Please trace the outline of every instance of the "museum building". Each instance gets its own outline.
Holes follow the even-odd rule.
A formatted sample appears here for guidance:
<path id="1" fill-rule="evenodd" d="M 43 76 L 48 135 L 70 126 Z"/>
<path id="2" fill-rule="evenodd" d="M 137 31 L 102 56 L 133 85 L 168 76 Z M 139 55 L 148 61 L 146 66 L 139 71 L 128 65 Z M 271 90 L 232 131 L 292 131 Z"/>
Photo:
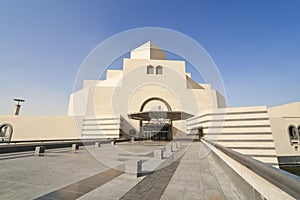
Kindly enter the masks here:
<path id="1" fill-rule="evenodd" d="M 292 103 L 270 108 L 262 106 L 227 108 L 224 96 L 208 84 L 198 83 L 193 80 L 191 74 L 186 72 L 186 62 L 181 60 L 168 60 L 164 51 L 149 41 L 130 52 L 130 57 L 123 59 L 122 70 L 106 70 L 106 80 L 85 80 L 81 89 L 71 94 L 69 103 L 68 116 L 0 116 L 1 122 L 10 123 L 14 129 L 12 140 L 50 139 L 73 138 L 80 138 L 84 139 L 95 138 L 114 139 L 132 136 L 139 140 L 179 140 L 185 136 L 192 136 L 200 132 L 205 140 L 214 142 L 264 162 L 277 166 L 279 161 L 296 162 L 300 155 L 299 145 L 300 119 L 300 102 Z"/>

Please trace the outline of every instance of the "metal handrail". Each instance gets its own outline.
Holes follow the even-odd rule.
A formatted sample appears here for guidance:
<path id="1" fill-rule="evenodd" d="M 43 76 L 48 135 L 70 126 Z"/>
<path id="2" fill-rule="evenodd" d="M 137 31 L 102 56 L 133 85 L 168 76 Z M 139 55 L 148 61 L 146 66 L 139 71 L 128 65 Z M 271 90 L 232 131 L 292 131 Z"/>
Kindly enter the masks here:
<path id="1" fill-rule="evenodd" d="M 212 142 L 207 140 L 203 140 L 214 146 L 221 151 L 233 159 L 251 170 L 265 179 L 271 183 L 284 191 L 290 195 L 297 199 L 300 199 L 300 177 L 297 176 L 280 169 L 274 167 L 268 164 L 262 162 L 240 153 L 232 150 L 223 146 Z"/>

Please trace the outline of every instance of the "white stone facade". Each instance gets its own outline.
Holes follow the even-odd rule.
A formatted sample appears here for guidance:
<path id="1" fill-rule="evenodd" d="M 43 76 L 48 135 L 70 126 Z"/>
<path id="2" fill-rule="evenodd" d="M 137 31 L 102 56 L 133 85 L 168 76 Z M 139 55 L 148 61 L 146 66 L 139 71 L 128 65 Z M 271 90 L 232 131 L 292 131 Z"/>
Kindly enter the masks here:
<path id="1" fill-rule="evenodd" d="M 133 130 L 140 135 L 141 122 L 129 118 L 128 114 L 137 113 L 146 111 L 150 113 L 157 110 L 183 112 L 194 115 L 191 119 L 172 121 L 172 134 L 185 133 L 190 134 L 193 128 L 202 128 L 206 140 L 212 141 L 259 160 L 277 166 L 277 157 L 287 157 L 292 159 L 300 157 L 300 144 L 299 140 L 300 128 L 300 102 L 269 108 L 264 106 L 232 108 L 226 108 L 226 102 L 223 96 L 209 85 L 196 83 L 186 71 L 185 61 L 166 60 L 166 53 L 150 42 L 148 42 L 130 52 L 130 58 L 124 58 L 122 70 L 107 70 L 106 80 L 85 80 L 82 88 L 71 95 L 69 105 L 68 116 L 0 116 L 1 124 L 7 123 L 13 126 L 12 140 L 59 139 L 92 138 L 100 138 L 115 139 Z"/>
<path id="2" fill-rule="evenodd" d="M 226 107 L 225 98 L 215 90 L 211 88 L 209 84 L 199 84 L 192 80 L 186 70 L 185 61 L 166 60 L 165 52 L 159 49 L 150 41 L 130 52 L 130 58 L 123 59 L 123 70 L 107 70 L 106 80 L 86 80 L 82 89 L 76 92 L 71 95 L 68 114 L 71 116 L 86 116 L 84 123 L 85 128 L 88 119 L 99 119 L 95 122 L 96 126 L 82 129 L 82 136 L 86 138 L 97 137 L 102 137 L 115 138 L 118 133 L 120 128 L 125 133 L 134 128 L 139 133 L 139 121 L 128 119 L 127 114 L 153 110 L 157 106 L 166 111 L 168 109 L 172 111 L 183 111 L 194 115 L 202 111 L 209 109 L 216 109 Z M 173 121 L 173 131 L 186 131 L 186 125 L 185 121 Z M 104 123 L 106 119 L 114 120 L 114 125 Z"/>

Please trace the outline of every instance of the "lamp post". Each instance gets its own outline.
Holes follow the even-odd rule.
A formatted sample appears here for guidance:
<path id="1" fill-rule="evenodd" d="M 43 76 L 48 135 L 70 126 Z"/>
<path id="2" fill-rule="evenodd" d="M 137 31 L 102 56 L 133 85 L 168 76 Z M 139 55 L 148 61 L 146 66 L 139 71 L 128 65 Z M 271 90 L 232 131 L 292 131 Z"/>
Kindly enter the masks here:
<path id="1" fill-rule="evenodd" d="M 16 102 L 17 102 L 16 106 L 15 104 L 14 115 L 19 115 L 21 107 L 20 103 L 22 102 L 26 102 L 25 101 L 24 99 L 19 99 L 15 98 L 17 99 L 12 99 Z"/>

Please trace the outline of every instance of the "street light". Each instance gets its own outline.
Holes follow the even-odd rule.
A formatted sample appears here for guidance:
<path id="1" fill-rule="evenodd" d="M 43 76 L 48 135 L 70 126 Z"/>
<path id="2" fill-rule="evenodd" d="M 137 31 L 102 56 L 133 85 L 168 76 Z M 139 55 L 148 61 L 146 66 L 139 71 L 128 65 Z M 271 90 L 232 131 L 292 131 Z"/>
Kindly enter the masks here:
<path id="1" fill-rule="evenodd" d="M 14 98 L 16 99 L 12 99 L 16 102 L 18 103 L 15 105 L 14 115 L 19 115 L 21 106 L 20 103 L 22 102 L 26 102 L 24 101 L 26 100 L 22 99 Z"/>

